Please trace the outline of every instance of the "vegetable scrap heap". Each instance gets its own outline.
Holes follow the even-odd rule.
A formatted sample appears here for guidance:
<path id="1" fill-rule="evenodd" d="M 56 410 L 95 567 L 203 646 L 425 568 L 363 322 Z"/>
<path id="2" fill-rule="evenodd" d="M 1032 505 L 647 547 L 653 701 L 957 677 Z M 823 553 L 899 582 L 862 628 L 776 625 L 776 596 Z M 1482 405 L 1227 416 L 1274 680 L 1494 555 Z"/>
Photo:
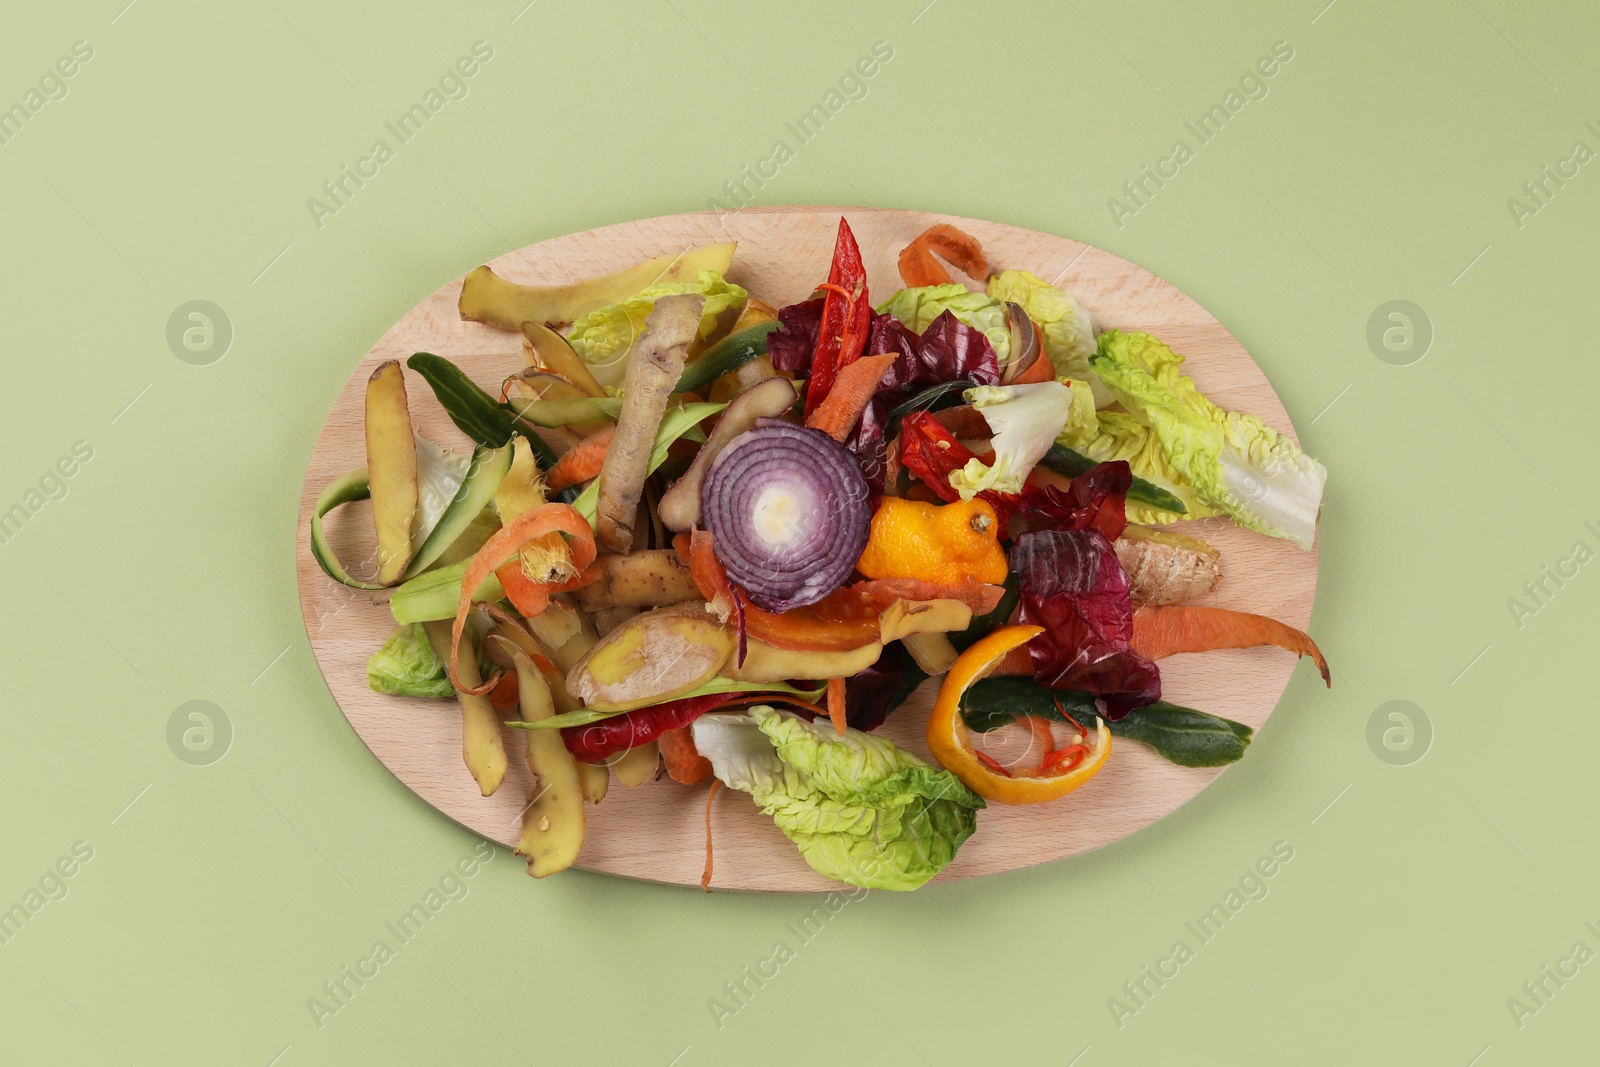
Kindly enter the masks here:
<path id="1" fill-rule="evenodd" d="M 326 487 L 310 525 L 313 554 L 330 578 L 360 589 L 385 590 L 398 628 L 367 665 L 374 691 L 459 702 L 465 765 L 486 797 L 507 773 L 506 725 L 521 730 L 535 790 L 524 813 L 519 850 L 536 877 L 571 867 L 584 844 L 585 805 L 602 801 L 613 773 L 628 788 L 665 774 L 684 788 L 709 783 L 706 882 L 711 880 L 710 798 L 720 784 L 750 795 L 817 872 L 861 887 L 914 889 L 951 862 L 985 805 L 1053 802 L 1092 780 L 1112 758 L 1112 737 L 1142 743 L 1178 766 L 1211 768 L 1240 759 L 1252 737 L 1249 726 L 1163 701 L 1159 660 L 1173 654 L 1273 645 L 1328 665 L 1309 636 L 1273 619 L 1190 602 L 1215 590 L 1225 570 L 1219 550 L 1171 522 L 1215 516 L 1311 548 L 1326 471 L 1258 417 L 1217 407 L 1181 372 L 1184 358 L 1149 333 L 1104 330 L 1071 294 L 1021 269 L 993 272 L 977 240 L 947 224 L 930 228 L 898 255 L 904 287 L 874 307 L 855 236 L 842 218 L 828 277 L 807 300 L 774 309 L 727 279 L 735 246 L 711 245 L 568 286 L 517 285 L 480 266 L 463 281 L 461 317 L 520 335 L 525 364 L 491 395 L 447 359 L 419 352 L 406 362 L 476 449 L 463 457 L 414 431 L 406 376 L 396 361 L 378 367 L 366 389 L 366 465 Z M 376 576 L 354 578 L 333 553 L 322 522 L 332 508 L 369 497 L 376 528 Z M 925 731 L 931 763 L 872 733 L 926 679 L 940 679 Z M 979 744 L 991 730 L 1024 731 L 1028 755 L 1002 763 Z M 945 261 L 984 286 L 954 282 Z"/>

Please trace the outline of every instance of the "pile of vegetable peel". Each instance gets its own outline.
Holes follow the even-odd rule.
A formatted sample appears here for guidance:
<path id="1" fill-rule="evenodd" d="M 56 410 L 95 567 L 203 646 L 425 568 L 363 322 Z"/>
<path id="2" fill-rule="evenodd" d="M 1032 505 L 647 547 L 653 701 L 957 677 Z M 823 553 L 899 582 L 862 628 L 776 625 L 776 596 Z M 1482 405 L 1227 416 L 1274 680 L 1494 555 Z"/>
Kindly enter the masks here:
<path id="1" fill-rule="evenodd" d="M 1182 370 L 1185 358 L 1148 332 L 1097 329 L 1092 312 L 1069 292 L 1019 268 L 994 271 L 977 238 L 945 223 L 929 228 L 897 256 L 903 286 L 874 306 L 863 256 L 845 218 L 810 298 L 774 308 L 729 279 L 737 246 L 708 244 L 563 287 L 522 286 L 480 266 L 463 280 L 460 315 L 519 338 L 521 357 L 493 395 L 449 360 L 426 352 L 378 366 L 366 386 L 366 465 L 326 486 L 311 517 L 311 553 L 330 579 L 386 599 L 398 628 L 368 662 L 368 685 L 382 694 L 457 702 L 466 770 L 486 797 L 504 783 L 509 729 L 520 731 L 532 787 L 517 845 L 536 878 L 569 868 L 582 856 L 587 805 L 665 775 L 668 789 L 708 789 L 705 887 L 714 881 L 710 797 L 720 785 L 747 795 L 821 875 L 866 888 L 914 889 L 940 873 L 974 832 L 985 804 L 1052 804 L 1094 780 L 1113 757 L 1112 740 L 1141 743 L 1180 767 L 1217 767 L 1243 757 L 1253 734 L 1249 726 L 1163 701 L 1160 662 L 1170 655 L 1271 646 L 1312 658 L 1327 683 L 1330 669 L 1311 637 L 1275 619 L 1195 602 L 1224 581 L 1224 555 L 1177 520 L 1223 516 L 1258 534 L 1312 548 L 1327 473 L 1257 416 L 1216 406 Z M 322 524 L 336 507 L 370 498 L 377 571 L 358 577 L 337 558 Z M 939 689 L 924 727 L 930 763 L 873 732 L 928 680 Z M 417 380 L 476 447 L 464 456 L 419 436 L 411 415 Z M 1003 763 L 983 743 L 993 730 L 1025 730 L 1028 752 Z M 947 262 L 981 287 L 953 280 Z"/>

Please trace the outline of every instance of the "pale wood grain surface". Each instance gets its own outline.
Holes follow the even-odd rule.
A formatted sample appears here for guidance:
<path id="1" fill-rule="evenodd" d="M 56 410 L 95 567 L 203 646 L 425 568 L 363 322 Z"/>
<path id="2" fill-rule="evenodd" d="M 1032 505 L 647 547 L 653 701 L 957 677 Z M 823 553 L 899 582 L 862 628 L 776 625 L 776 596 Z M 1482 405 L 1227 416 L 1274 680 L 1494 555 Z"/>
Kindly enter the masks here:
<path id="1" fill-rule="evenodd" d="M 542 242 L 498 258 L 490 265 L 504 277 L 533 285 L 568 282 L 708 241 L 739 240 L 731 278 L 774 306 L 803 299 L 826 274 L 838 218 L 848 216 L 879 299 L 900 286 L 895 257 L 908 239 L 935 222 L 952 222 L 979 237 L 994 269 L 1022 268 L 1069 288 L 1104 328 L 1147 329 L 1190 358 L 1186 368 L 1207 395 L 1224 407 L 1252 411 L 1281 432 L 1294 430 L 1270 383 L 1238 341 L 1199 305 L 1162 279 L 1110 253 L 1063 237 L 977 220 L 919 212 L 844 208 L 777 208 L 680 215 L 625 223 Z M 461 723 L 454 702 L 385 696 L 367 688 L 365 661 L 394 628 L 390 615 L 370 594 L 338 585 L 322 574 L 309 553 L 308 522 L 317 493 L 336 475 L 364 464 L 362 409 L 365 382 L 377 363 L 427 350 L 452 358 L 490 392 L 522 365 L 520 337 L 458 319 L 459 278 L 425 300 L 390 329 L 361 362 L 336 400 L 316 443 L 302 496 L 297 555 L 301 605 L 314 654 L 338 706 L 374 755 L 415 793 L 441 812 L 487 838 L 512 847 L 530 788 L 519 731 L 505 730 L 511 769 L 497 794 L 482 798 L 460 759 Z M 1072 856 L 1116 841 L 1177 809 L 1222 772 L 1173 766 L 1138 743 L 1118 741 L 1106 769 L 1081 790 L 1053 804 L 1017 808 L 992 805 L 979 814 L 978 829 L 938 881 L 968 878 Z M 653 881 L 698 886 L 704 858 L 704 787 L 689 789 L 664 779 L 629 791 L 614 782 L 605 802 L 589 809 L 588 835 L 578 867 Z M 1265 614 L 1305 629 L 1310 619 L 1316 583 L 1317 555 L 1214 519 L 1185 525 L 1221 549 L 1225 578 L 1205 602 Z M 1272 711 L 1297 663 L 1287 652 L 1259 649 L 1172 657 L 1162 663 L 1165 698 L 1260 727 Z M 815 892 L 832 888 L 743 794 L 723 790 L 715 802 L 716 888 Z M 426 384 L 406 371 L 414 420 L 423 436 L 466 453 L 470 445 L 436 405 Z M 927 758 L 922 732 L 935 689 L 929 682 L 881 730 L 896 743 Z M 330 535 L 348 564 L 371 550 L 370 512 L 356 504 L 330 516 Z"/>

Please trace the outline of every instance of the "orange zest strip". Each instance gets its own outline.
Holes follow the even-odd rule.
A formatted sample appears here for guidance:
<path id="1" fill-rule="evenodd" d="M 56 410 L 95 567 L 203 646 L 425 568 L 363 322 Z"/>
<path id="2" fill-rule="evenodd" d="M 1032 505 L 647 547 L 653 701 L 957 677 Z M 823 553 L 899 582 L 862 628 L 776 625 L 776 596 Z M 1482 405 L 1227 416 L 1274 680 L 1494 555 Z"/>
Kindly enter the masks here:
<path id="1" fill-rule="evenodd" d="M 590 480 L 599 474 L 604 458 L 615 432 L 615 426 L 606 428 L 585 439 L 559 459 L 549 470 L 546 477 L 546 483 L 549 490 L 556 491 Z"/>
<path id="2" fill-rule="evenodd" d="M 823 401 L 806 420 L 806 427 L 821 430 L 842 444 L 854 428 L 873 397 L 882 378 L 896 358 L 893 354 L 885 354 L 862 357 L 839 371 L 831 389 Z"/>
<path id="3" fill-rule="evenodd" d="M 1324 656 L 1307 634 L 1269 617 L 1213 607 L 1173 605 L 1137 608 L 1134 615 L 1133 650 L 1151 660 L 1161 659 L 1174 654 L 1273 645 L 1314 659 L 1325 683 L 1331 687 L 1330 671 Z"/>
<path id="4" fill-rule="evenodd" d="M 708 793 L 705 812 L 706 841 L 705 864 L 700 886 L 707 893 L 711 893 L 711 882 L 713 875 L 713 845 L 711 820 L 712 802 L 716 794 L 723 783 L 718 779 L 714 779 Z"/>
<path id="5" fill-rule="evenodd" d="M 568 504 L 550 503 L 524 512 L 488 539 L 470 561 L 463 577 L 459 602 L 453 625 L 449 671 L 452 683 L 460 692 L 487 693 L 487 688 L 470 689 L 459 683 L 457 670 L 462 636 L 466 620 L 471 610 L 473 593 L 491 572 L 496 572 L 515 556 L 525 541 L 555 531 L 571 537 L 570 550 L 573 565 L 581 573 L 572 581 L 593 580 L 597 573 L 589 569 L 597 554 L 593 530 L 582 514 Z M 512 598 L 518 610 L 526 617 L 539 614 L 548 602 L 550 593 L 559 589 L 576 587 L 569 583 L 539 585 L 528 580 L 520 598 Z M 526 579 L 517 566 L 515 572 Z"/>
<path id="6" fill-rule="evenodd" d="M 830 679 L 827 684 L 827 706 L 828 716 L 838 735 L 843 736 L 846 730 L 846 704 L 845 681 L 843 677 Z"/>

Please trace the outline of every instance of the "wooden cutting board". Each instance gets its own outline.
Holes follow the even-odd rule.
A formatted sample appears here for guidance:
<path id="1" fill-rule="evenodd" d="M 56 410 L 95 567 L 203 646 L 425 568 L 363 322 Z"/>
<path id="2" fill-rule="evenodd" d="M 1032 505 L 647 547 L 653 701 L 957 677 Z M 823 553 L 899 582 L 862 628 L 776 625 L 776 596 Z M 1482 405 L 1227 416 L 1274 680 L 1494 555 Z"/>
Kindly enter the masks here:
<path id="1" fill-rule="evenodd" d="M 951 222 L 978 237 L 994 269 L 1023 269 L 1070 289 L 1101 327 L 1150 331 L 1189 358 L 1186 368 L 1206 394 L 1223 407 L 1255 413 L 1280 432 L 1295 432 L 1273 388 L 1240 343 L 1199 305 L 1168 283 L 1122 258 L 1066 238 L 995 223 L 921 212 L 829 207 L 780 207 L 653 218 L 556 238 L 502 256 L 490 265 L 502 277 L 528 284 L 566 283 L 703 243 L 733 239 L 740 242 L 730 278 L 776 307 L 803 299 L 826 277 L 839 216 L 847 216 L 862 249 L 874 294 L 881 298 L 900 286 L 895 257 L 908 240 L 935 222 Z M 510 770 L 497 794 L 484 799 L 461 762 L 461 719 L 454 702 L 382 695 L 367 687 L 364 663 L 395 627 L 389 612 L 368 593 L 339 585 L 324 575 L 309 554 L 308 525 L 315 497 L 337 475 L 364 464 L 363 405 L 365 383 L 376 364 L 426 350 L 451 358 L 491 393 L 523 364 L 520 336 L 459 319 L 459 278 L 424 300 L 390 329 L 354 370 L 318 436 L 302 497 L 297 547 L 300 597 L 310 642 L 328 686 L 347 719 L 378 760 L 430 806 L 487 838 L 513 848 L 531 783 L 522 758 L 523 732 L 505 730 Z M 1106 768 L 1086 786 L 1058 802 L 1030 807 L 991 805 L 979 814 L 977 830 L 937 881 L 969 878 L 1073 856 L 1114 842 L 1176 810 L 1222 772 L 1173 766 L 1139 743 L 1118 740 Z M 664 778 L 628 791 L 614 780 L 608 797 L 590 811 L 580 868 L 697 888 L 704 863 L 705 787 L 686 788 Z M 1221 549 L 1225 578 L 1204 602 L 1267 615 L 1304 629 L 1311 618 L 1318 556 L 1214 519 L 1181 525 Z M 1281 649 L 1257 649 L 1174 656 L 1161 664 L 1165 699 L 1261 727 L 1273 710 L 1297 662 Z M 724 790 L 714 802 L 715 888 L 769 891 L 823 891 L 837 886 L 814 872 L 747 795 Z M 413 418 L 423 436 L 466 454 L 471 446 L 438 407 L 424 381 L 406 371 Z M 329 519 L 330 538 L 346 562 L 371 558 L 371 516 L 364 503 L 337 510 Z M 928 759 L 922 734 L 936 683 L 927 683 L 881 729 L 895 743 Z M 997 737 L 987 748 L 1006 762 L 1005 742 Z"/>

